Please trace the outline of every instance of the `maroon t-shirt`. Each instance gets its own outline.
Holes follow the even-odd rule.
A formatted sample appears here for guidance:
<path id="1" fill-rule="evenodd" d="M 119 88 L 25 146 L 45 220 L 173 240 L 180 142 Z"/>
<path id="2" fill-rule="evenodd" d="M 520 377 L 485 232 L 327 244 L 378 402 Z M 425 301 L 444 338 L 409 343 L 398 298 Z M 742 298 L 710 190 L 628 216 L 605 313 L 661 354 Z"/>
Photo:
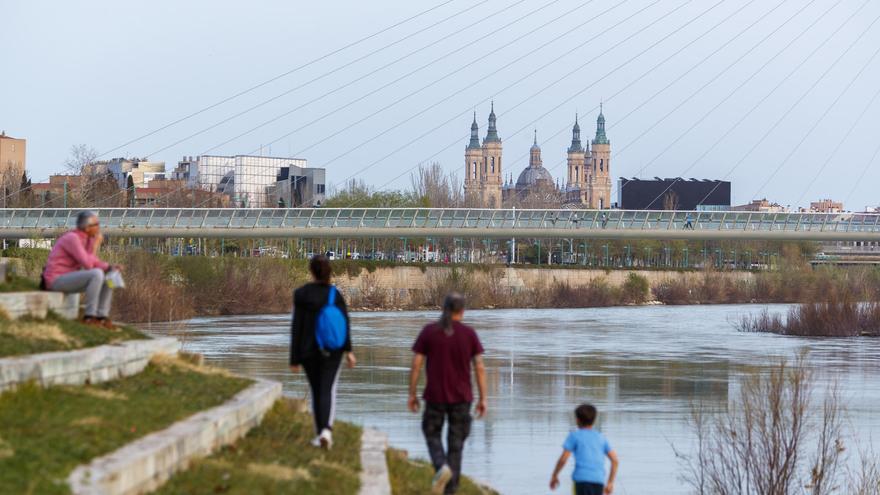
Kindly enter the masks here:
<path id="1" fill-rule="evenodd" d="M 454 404 L 473 401 L 471 382 L 471 363 L 474 357 L 485 352 L 475 331 L 470 327 L 458 322 L 453 322 L 453 332 L 449 336 L 438 323 L 429 324 L 423 328 L 412 348 L 413 352 L 425 355 L 427 359 L 427 384 L 422 397 L 429 403 Z"/>

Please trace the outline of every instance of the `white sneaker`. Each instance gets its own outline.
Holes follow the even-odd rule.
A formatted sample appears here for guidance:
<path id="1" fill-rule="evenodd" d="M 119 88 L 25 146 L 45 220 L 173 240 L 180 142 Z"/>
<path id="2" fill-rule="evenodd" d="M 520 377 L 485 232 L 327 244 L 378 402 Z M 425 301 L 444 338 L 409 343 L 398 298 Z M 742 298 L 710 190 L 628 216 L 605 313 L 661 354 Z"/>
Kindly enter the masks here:
<path id="1" fill-rule="evenodd" d="M 433 494 L 442 495 L 448 483 L 451 479 L 453 473 L 452 472 L 448 465 L 444 464 L 435 474 L 432 481 L 431 493 Z"/>
<path id="2" fill-rule="evenodd" d="M 318 448 L 321 447 L 321 443 L 320 436 L 315 436 L 310 442 L 311 446 Z"/>
<path id="3" fill-rule="evenodd" d="M 318 438 L 320 446 L 321 447 L 327 450 L 331 450 L 333 441 L 332 438 L 332 434 L 331 430 L 325 428 L 321 432 Z"/>

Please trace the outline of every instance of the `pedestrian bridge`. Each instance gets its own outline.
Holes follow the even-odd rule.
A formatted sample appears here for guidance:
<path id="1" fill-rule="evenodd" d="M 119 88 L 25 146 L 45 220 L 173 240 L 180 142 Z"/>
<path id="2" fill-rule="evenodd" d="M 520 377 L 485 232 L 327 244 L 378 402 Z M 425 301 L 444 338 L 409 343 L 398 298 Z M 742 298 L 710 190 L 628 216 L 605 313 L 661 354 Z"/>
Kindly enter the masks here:
<path id="1" fill-rule="evenodd" d="M 394 237 L 467 238 L 582 238 L 722 240 L 726 239 L 844 241 L 880 241 L 880 215 L 860 213 L 770 213 L 713 211 L 709 212 L 607 210 L 446 209 L 426 208 L 301 208 L 229 209 L 181 208 L 97 208 L 103 231 L 108 235 L 125 237 L 226 238 L 390 238 Z M 54 237 L 75 225 L 76 215 L 81 209 L 0 209 L 0 237 L 10 239 Z"/>

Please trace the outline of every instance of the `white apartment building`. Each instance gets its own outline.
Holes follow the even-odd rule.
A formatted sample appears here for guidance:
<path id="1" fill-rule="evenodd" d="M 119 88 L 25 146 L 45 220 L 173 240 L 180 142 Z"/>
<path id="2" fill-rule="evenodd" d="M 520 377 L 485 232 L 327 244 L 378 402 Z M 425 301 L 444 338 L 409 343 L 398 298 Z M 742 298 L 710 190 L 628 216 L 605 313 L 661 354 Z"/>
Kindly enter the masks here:
<path id="1" fill-rule="evenodd" d="M 237 207 L 274 207 L 276 200 L 267 189 L 276 186 L 277 179 L 282 169 L 291 167 L 308 168 L 306 159 L 241 155 L 230 156 L 204 155 L 197 157 L 183 157 L 173 175 L 173 179 L 186 180 L 188 185 L 210 191 L 225 193 L 231 197 L 233 205 Z"/>

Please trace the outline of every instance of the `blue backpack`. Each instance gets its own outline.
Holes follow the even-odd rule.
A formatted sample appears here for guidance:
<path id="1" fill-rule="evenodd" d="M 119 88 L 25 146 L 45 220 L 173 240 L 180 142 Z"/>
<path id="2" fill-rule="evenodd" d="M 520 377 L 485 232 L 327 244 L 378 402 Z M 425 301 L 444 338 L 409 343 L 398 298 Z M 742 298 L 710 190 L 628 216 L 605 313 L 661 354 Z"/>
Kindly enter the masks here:
<path id="1" fill-rule="evenodd" d="M 341 349 L 345 344 L 347 336 L 347 323 L 344 315 L 340 309 L 335 305 L 335 299 L 337 291 L 336 286 L 331 286 L 329 292 L 327 303 L 320 311 L 317 318 L 315 334 L 317 343 L 320 348 L 325 351 L 333 351 Z"/>

